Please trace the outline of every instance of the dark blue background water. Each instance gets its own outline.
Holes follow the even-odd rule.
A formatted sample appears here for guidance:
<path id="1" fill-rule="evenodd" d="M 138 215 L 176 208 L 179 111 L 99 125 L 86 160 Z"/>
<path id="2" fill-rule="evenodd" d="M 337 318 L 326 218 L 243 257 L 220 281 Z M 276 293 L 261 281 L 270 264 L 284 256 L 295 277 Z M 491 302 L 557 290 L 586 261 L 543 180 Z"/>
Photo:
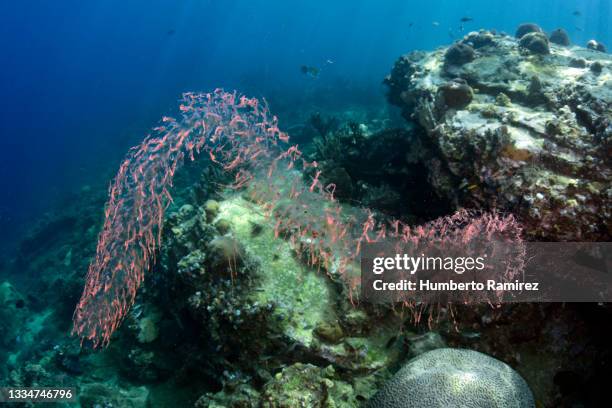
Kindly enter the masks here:
<path id="1" fill-rule="evenodd" d="M 181 93 L 190 90 L 209 90 L 215 87 L 238 88 L 253 95 L 269 97 L 279 111 L 299 110 L 322 94 L 320 103 L 343 105 L 358 97 L 371 103 L 383 103 L 381 81 L 399 55 L 414 49 L 430 49 L 450 42 L 461 34 L 459 19 L 467 15 L 475 20 L 465 25 L 465 32 L 482 27 L 513 33 L 518 23 L 533 20 L 548 30 L 564 26 L 576 44 L 582 44 L 595 37 L 612 47 L 610 0 L 402 0 L 279 1 L 267 0 L 151 0 L 147 1 L 19 0 L 0 2 L 0 226 L 2 245 L 10 244 L 16 232 L 68 191 L 78 190 L 86 183 L 107 183 L 115 167 L 130 145 L 137 144 L 163 114 L 172 112 Z M 299 71 L 302 63 L 323 68 L 319 79 L 308 78 Z"/>

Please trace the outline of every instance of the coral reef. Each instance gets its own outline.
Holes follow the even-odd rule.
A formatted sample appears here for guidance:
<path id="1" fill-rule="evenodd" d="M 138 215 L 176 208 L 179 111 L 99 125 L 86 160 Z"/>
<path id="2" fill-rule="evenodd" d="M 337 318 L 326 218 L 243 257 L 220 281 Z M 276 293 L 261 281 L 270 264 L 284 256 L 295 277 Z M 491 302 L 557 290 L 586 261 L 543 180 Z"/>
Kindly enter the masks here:
<path id="1" fill-rule="evenodd" d="M 262 393 L 262 401 L 261 406 L 267 408 L 276 408 L 304 406 L 311 407 L 323 406 L 338 407 L 355 407 L 359 404 L 352 387 L 348 384 L 338 380 L 332 366 L 321 368 L 310 365 L 303 365 L 298 363 L 283 370 L 275 376 L 274 380 L 267 384 Z"/>
<path id="2" fill-rule="evenodd" d="M 392 237 L 417 242 L 442 239 L 470 246 L 475 235 L 502 236 L 509 242 L 521 242 L 521 226 L 507 213 L 486 213 L 490 207 L 517 214 L 530 239 L 604 239 L 609 237 L 610 58 L 595 43 L 592 50 L 566 45 L 561 33 L 552 33 L 549 43 L 539 26 L 527 25 L 518 29 L 517 39 L 487 31 L 471 32 L 455 45 L 428 53 L 416 52 L 398 59 L 387 81 L 390 102 L 401 107 L 408 126 L 401 129 L 386 128 L 381 120 L 340 119 L 329 112 L 313 114 L 306 131 L 317 137 L 299 151 L 278 128 L 276 119 L 256 100 L 218 91 L 212 94 L 186 94 L 180 119 L 165 118 L 160 127 L 127 157 L 112 187 L 97 253 L 94 245 L 103 198 L 85 190 L 68 205 L 36 226 L 22 243 L 17 258 L 7 263 L 15 276 L 33 277 L 22 282 L 0 279 L 0 380 L 19 386 L 75 386 L 81 406 L 94 407 L 281 407 L 434 406 L 442 388 L 452 385 L 444 406 L 469 405 L 479 398 L 497 398 L 505 405 L 534 406 L 531 389 L 539 406 L 594 405 L 604 397 L 609 371 L 609 308 L 597 305 L 439 305 L 433 325 L 415 324 L 428 312 L 427 305 L 377 306 L 358 302 L 359 282 L 356 263 L 361 243 Z M 68 324 L 83 284 L 81 273 L 94 258 L 75 320 L 78 338 L 67 338 Z M 108 346 L 94 352 L 78 343 L 88 343 Z M 501 377 L 512 381 L 498 387 Z"/>
<path id="3" fill-rule="evenodd" d="M 484 31 L 468 34 L 462 42 L 471 43 L 481 36 L 492 40 L 486 46 L 479 48 L 475 60 L 461 65 L 449 66 L 446 62 L 447 48 L 428 53 L 416 52 L 400 57 L 385 81 L 389 88 L 388 101 L 400 107 L 406 119 L 423 127 L 427 133 L 421 145 L 434 145 L 421 161 L 427 167 L 432 186 L 437 193 L 459 206 L 497 207 L 517 214 L 530 237 L 553 240 L 591 239 L 610 239 L 610 218 L 611 174 L 609 162 L 612 115 L 609 107 L 612 102 L 611 82 L 612 59 L 606 54 L 575 46 L 563 47 L 554 43 L 549 45 L 538 27 L 529 25 L 518 28 L 517 39 Z M 465 91 L 458 103 L 449 105 L 449 89 Z M 534 55 L 520 51 L 525 46 L 539 54 L 549 49 L 550 55 Z M 468 87 L 473 90 L 472 99 L 468 95 Z M 439 103 L 441 94 L 446 104 Z"/>
<path id="4" fill-rule="evenodd" d="M 222 219 L 229 227 L 223 237 L 241 243 L 243 251 L 241 264 L 233 271 L 234 279 L 220 271 L 221 264 L 214 265 L 207 259 L 188 271 L 175 273 L 169 260 L 180 258 L 179 265 L 199 251 L 187 249 L 189 242 L 200 242 L 198 248 L 208 248 L 219 238 L 210 227 L 200 228 L 204 217 L 201 211 L 193 210 L 179 221 L 172 213 L 169 218 L 175 235 L 167 244 L 168 252 L 162 254 L 162 263 L 168 267 L 167 274 L 173 276 L 174 298 L 188 298 L 185 306 L 199 330 L 207 333 L 209 347 L 216 350 L 214 361 L 219 359 L 219 370 L 228 373 L 223 376 L 221 391 L 204 394 L 197 403 L 203 406 L 241 406 L 246 401 L 258 407 L 258 401 L 267 406 L 294 406 L 289 401 L 309 392 L 314 384 L 324 388 L 309 397 L 321 402 L 328 398 L 327 388 L 336 381 L 346 389 L 343 393 L 355 398 L 355 388 L 367 383 L 375 384 L 374 373 L 401 357 L 397 345 L 389 346 L 388 341 L 396 335 L 393 322 L 398 322 L 396 316 L 387 313 L 370 315 L 353 307 L 343 293 L 342 285 L 335 284 L 315 269 L 300 262 L 289 242 L 276 238 L 274 225 L 264 214 L 263 208 L 238 196 L 220 200 L 216 218 L 210 220 L 210 225 L 217 225 Z M 332 365 L 342 370 L 342 375 L 333 374 L 333 367 L 323 371 L 317 367 L 299 366 L 300 362 Z M 371 322 L 375 318 L 389 323 L 387 327 L 370 333 Z M 274 373 L 289 364 L 299 364 L 285 371 L 274 381 Z M 360 391 L 365 400 L 376 390 L 371 384 L 367 390 Z M 301 373 L 310 376 L 312 380 L 298 379 Z"/>
<path id="5" fill-rule="evenodd" d="M 108 345 L 112 334 L 119 326 L 135 301 L 137 292 L 144 279 L 144 272 L 154 265 L 157 249 L 161 244 L 164 213 L 172 201 L 169 191 L 176 171 L 187 157 L 193 161 L 201 153 L 214 165 L 235 176 L 229 187 L 233 191 L 245 190 L 250 201 L 257 203 L 275 221 L 274 238 L 284 237 L 307 265 L 325 270 L 344 284 L 351 301 L 359 292 L 358 259 L 363 242 L 376 242 L 389 238 L 416 244 L 435 241 L 469 243 L 486 236 L 521 244 L 520 227 L 512 216 L 461 211 L 414 229 L 403 221 L 383 217 L 376 219 L 370 209 L 346 206 L 336 200 L 334 184 L 323 185 L 318 163 L 305 161 L 297 145 L 287 145 L 290 137 L 278 129 L 278 121 L 260 101 L 218 89 L 208 94 L 185 94 L 181 109 L 182 119 L 163 118 L 164 125 L 157 128 L 158 137 L 149 137 L 131 151 L 122 163 L 109 193 L 103 230 L 99 235 L 96 256 L 89 268 L 82 296 L 75 310 L 73 332 L 96 347 Z M 242 256 L 239 242 L 221 236 L 209 245 L 215 269 L 225 263 L 233 274 Z M 464 84 L 450 87 L 445 102 L 460 100 Z M 219 210 L 217 202 L 207 201 L 206 212 L 209 220 Z M 505 276 L 511 280 L 519 270 L 510 268 Z M 303 180 L 307 169 L 315 170 L 311 180 Z M 358 126 L 351 126 L 353 135 L 357 133 Z"/>
<path id="6" fill-rule="evenodd" d="M 147 402 L 149 397 L 149 392 L 146 387 L 133 388 L 129 390 L 122 390 L 118 391 L 116 388 L 107 386 L 102 383 L 94 383 L 84 386 L 80 391 L 79 402 L 82 407 L 114 407 L 137 408 L 144 408 L 150 406 Z"/>
<path id="7" fill-rule="evenodd" d="M 337 118 L 333 116 L 328 117 L 324 117 L 320 112 L 315 112 L 310 116 L 309 121 L 312 127 L 318 132 L 319 136 L 324 139 L 331 133 L 337 130 L 339 126 L 339 122 Z"/>
<path id="8" fill-rule="evenodd" d="M 67 338 L 64 332 L 57 333 L 55 343 L 40 341 L 41 335 L 26 337 L 19 348 L 32 351 L 11 358 L 7 365 L 10 384 L 21 385 L 77 386 L 81 406 L 163 407 L 172 405 L 183 406 L 223 407 L 295 406 L 300 400 L 316 406 L 362 406 L 406 358 L 445 346 L 477 348 L 515 366 L 533 384 L 540 400 L 550 401 L 556 389 L 551 379 L 561 366 L 568 375 L 578 375 L 581 381 L 589 380 L 581 370 L 587 369 L 594 351 L 574 337 L 588 339 L 561 315 L 545 319 L 548 323 L 543 327 L 541 314 L 484 309 L 479 311 L 461 310 L 460 330 L 447 322 L 443 310 L 438 327 L 439 333 L 426 331 L 426 325 L 417 328 L 408 323 L 406 315 L 390 310 L 351 305 L 343 294 L 343 288 L 326 274 L 302 263 L 288 242 L 274 237 L 274 225 L 260 206 L 240 196 L 217 197 L 215 201 L 183 199 L 181 191 L 174 191 L 175 204 L 170 208 L 164 227 L 165 232 L 155 271 L 108 348 L 94 353 L 79 348 L 78 339 Z M 214 263 L 208 246 L 222 236 L 240 242 L 243 251 L 240 264 Z M 61 305 L 62 293 L 49 293 L 47 301 L 52 309 Z M 6 305 L 10 311 L 21 297 L 17 292 Z M 31 257 L 34 264 L 45 263 L 46 254 Z M 37 314 L 24 307 L 29 319 L 41 320 Z M 580 346 L 576 359 L 569 357 L 576 344 Z M 81 262 L 79 252 L 74 250 L 73 262 Z M 71 285 L 73 298 L 79 294 L 79 287 Z M 531 333 L 546 332 L 541 338 Z M 520 334 L 529 326 L 528 336 Z M 222 221 L 223 233 L 217 227 Z"/>
<path id="9" fill-rule="evenodd" d="M 83 294 L 74 314 L 74 332 L 84 340 L 91 341 L 94 347 L 108 345 L 112 333 L 116 330 L 134 302 L 137 291 L 144 279 L 144 273 L 155 261 L 156 251 L 161 243 L 163 216 L 172 199 L 169 192 L 177 168 L 183 165 L 184 159 L 194 160 L 194 155 L 206 152 L 213 163 L 219 163 L 222 159 L 224 171 L 233 170 L 246 161 L 252 164 L 255 156 L 270 156 L 269 146 L 288 139 L 278 128 L 276 118 L 271 117 L 266 106 L 259 106 L 259 100 L 242 97 L 238 100 L 236 95 L 217 90 L 208 94 L 186 94 L 180 107 L 183 116 L 180 121 L 167 117 L 162 119 L 163 124 L 155 129 L 157 137 L 149 137 L 137 147 L 131 150 L 121 165 L 109 192 L 103 229 L 99 236 L 95 260 L 90 265 Z M 236 174 L 236 188 L 246 184 L 253 175 L 244 169 Z"/>
<path id="10" fill-rule="evenodd" d="M 446 200 L 437 195 L 423 175 L 426 171 L 420 160 L 427 154 L 429 146 L 419 145 L 423 139 L 419 134 L 422 130 L 416 127 L 404 129 L 387 129 L 376 132 L 374 126 L 349 121 L 323 139 L 317 137 L 311 145 L 303 148 L 309 159 L 318 163 L 322 172 L 320 176 L 326 185 L 331 184 L 336 185 L 335 194 L 338 199 L 350 203 L 359 203 L 368 208 L 391 216 L 398 217 L 412 224 L 419 224 L 453 212 Z"/>

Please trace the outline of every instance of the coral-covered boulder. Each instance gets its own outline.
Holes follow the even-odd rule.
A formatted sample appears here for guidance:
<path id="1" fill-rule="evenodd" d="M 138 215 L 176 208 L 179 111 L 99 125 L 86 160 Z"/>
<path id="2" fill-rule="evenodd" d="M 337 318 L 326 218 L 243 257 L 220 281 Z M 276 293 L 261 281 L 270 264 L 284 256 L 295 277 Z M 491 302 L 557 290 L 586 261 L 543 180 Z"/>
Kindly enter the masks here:
<path id="1" fill-rule="evenodd" d="M 587 44 L 587 48 L 595 51 L 604 52 L 604 53 L 607 52 L 607 49 L 604 44 L 595 40 L 590 40 Z"/>
<path id="2" fill-rule="evenodd" d="M 540 54 L 544 55 L 550 53 L 549 41 L 545 34 L 537 32 L 533 32 L 525 35 L 521 38 L 519 43 L 521 47 L 535 54 Z"/>
<path id="3" fill-rule="evenodd" d="M 461 79 L 455 79 L 440 86 L 438 90 L 438 96 L 446 107 L 457 109 L 464 108 L 473 100 L 473 92 L 471 88 L 467 83 L 467 82 Z"/>
<path id="4" fill-rule="evenodd" d="M 552 31 L 549 37 L 550 42 L 560 45 L 565 46 L 569 46 L 571 42 L 568 34 L 567 31 L 561 28 L 559 28 L 553 31 Z"/>
<path id="5" fill-rule="evenodd" d="M 386 80 L 389 102 L 400 107 L 404 117 L 412 123 L 416 122 L 426 130 L 420 145 L 434 145 L 421 159 L 429 173 L 425 176 L 438 195 L 459 207 L 496 208 L 515 213 L 519 218 L 529 238 L 558 240 L 609 239 L 611 235 L 612 193 L 612 172 L 609 161 L 612 132 L 612 58 L 607 54 L 575 46 L 566 48 L 553 44 L 546 58 L 534 58 L 533 52 L 524 52 L 519 44 L 527 38 L 545 36 L 538 32 L 524 35 L 521 40 L 493 33 L 495 46 L 479 48 L 479 57 L 463 65 L 449 67 L 445 64 L 447 49 L 442 48 L 428 53 L 416 52 L 400 57 Z M 467 104 L 468 97 L 453 105 L 461 81 L 473 91 L 471 101 Z"/>
<path id="6" fill-rule="evenodd" d="M 483 30 L 476 32 L 476 31 L 468 33 L 463 40 L 462 43 L 467 44 L 471 46 L 476 49 L 488 46 L 493 46 L 495 43 L 495 36 L 490 32 Z"/>
<path id="7" fill-rule="evenodd" d="M 537 24 L 531 23 L 525 23 L 518 26 L 515 36 L 518 39 L 520 39 L 527 34 L 532 33 L 543 33 L 543 31 Z"/>
<path id="8" fill-rule="evenodd" d="M 451 65 L 462 65 L 466 63 L 470 62 L 475 59 L 475 52 L 473 48 L 469 45 L 462 43 L 457 43 L 448 48 L 445 55 L 445 63 Z"/>

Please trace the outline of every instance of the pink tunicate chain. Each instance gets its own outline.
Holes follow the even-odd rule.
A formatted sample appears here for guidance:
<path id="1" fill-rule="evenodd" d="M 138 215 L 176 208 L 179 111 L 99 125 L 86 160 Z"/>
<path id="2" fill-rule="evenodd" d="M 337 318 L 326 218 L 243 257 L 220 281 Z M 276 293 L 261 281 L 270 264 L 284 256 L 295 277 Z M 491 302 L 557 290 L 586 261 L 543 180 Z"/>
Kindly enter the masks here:
<path id="1" fill-rule="evenodd" d="M 319 164 L 304 159 L 297 145 L 291 145 L 287 134 L 279 130 L 277 117 L 271 115 L 265 102 L 216 89 L 211 93 L 186 93 L 180 106 L 181 115 L 179 119 L 164 117 L 160 126 L 137 147 L 132 148 L 122 163 L 110 189 L 103 228 L 99 236 L 95 258 L 90 264 L 83 293 L 74 313 L 74 333 L 94 346 L 106 346 L 133 304 L 145 273 L 155 261 L 156 252 L 160 245 L 164 213 L 172 200 L 169 192 L 174 175 L 185 159 L 193 160 L 202 156 L 234 175 L 233 190 L 241 189 L 266 210 L 274 225 L 276 235 L 288 239 L 301 257 L 310 265 L 325 269 L 328 273 L 343 280 L 351 297 L 360 284 L 359 275 L 351 270 L 358 259 L 363 243 L 393 238 L 407 242 L 441 238 L 469 241 L 478 237 L 502 237 L 513 242 L 520 241 L 521 229 L 513 217 L 494 214 L 473 215 L 465 210 L 413 229 L 396 220 L 378 222 L 370 210 L 343 206 L 334 197 L 334 185 L 322 185 Z M 314 167 L 314 177 L 306 184 L 302 170 Z"/>

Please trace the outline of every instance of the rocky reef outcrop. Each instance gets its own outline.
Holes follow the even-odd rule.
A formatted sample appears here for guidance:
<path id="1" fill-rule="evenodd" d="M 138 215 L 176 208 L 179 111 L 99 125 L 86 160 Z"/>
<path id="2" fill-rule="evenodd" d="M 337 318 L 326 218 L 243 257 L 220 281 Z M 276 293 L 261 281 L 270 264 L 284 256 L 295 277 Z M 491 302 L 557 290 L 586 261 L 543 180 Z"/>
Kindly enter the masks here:
<path id="1" fill-rule="evenodd" d="M 195 406 L 266 406 L 273 407 L 296 406 L 357 406 L 356 397 L 365 400 L 372 395 L 384 369 L 401 358 L 401 343 L 396 342 L 398 317 L 388 311 L 374 312 L 352 307 L 343 295 L 341 285 L 328 279 L 326 275 L 304 265 L 296 256 L 289 242 L 276 238 L 273 227 L 257 205 L 236 194 L 217 201 L 209 200 L 201 207 L 185 205 L 170 215 L 167 224 L 169 231 L 161 263 L 171 276 L 169 280 L 173 298 L 186 300 L 171 305 L 174 315 L 188 315 L 183 319 L 198 336 L 199 347 L 215 351 L 213 355 L 196 354 L 193 358 L 208 366 L 204 371 L 220 383 L 201 397 Z M 385 326 L 372 331 L 372 320 L 385 322 Z"/>
<path id="2" fill-rule="evenodd" d="M 610 166 L 612 127 L 612 57 L 602 52 L 576 46 L 559 45 L 557 33 L 551 42 L 541 30 L 531 25 L 519 28 L 516 38 L 487 31 L 471 32 L 454 45 L 431 52 L 414 52 L 399 58 L 384 83 L 388 86 L 388 100 L 401 108 L 403 116 L 411 122 L 416 122 L 426 130 L 426 141 L 432 148 L 420 160 L 428 169 L 430 183 L 440 196 L 452 201 L 454 205 L 480 208 L 493 207 L 515 213 L 520 217 L 529 238 L 548 240 L 594 240 L 609 239 L 611 232 L 612 175 Z"/>

